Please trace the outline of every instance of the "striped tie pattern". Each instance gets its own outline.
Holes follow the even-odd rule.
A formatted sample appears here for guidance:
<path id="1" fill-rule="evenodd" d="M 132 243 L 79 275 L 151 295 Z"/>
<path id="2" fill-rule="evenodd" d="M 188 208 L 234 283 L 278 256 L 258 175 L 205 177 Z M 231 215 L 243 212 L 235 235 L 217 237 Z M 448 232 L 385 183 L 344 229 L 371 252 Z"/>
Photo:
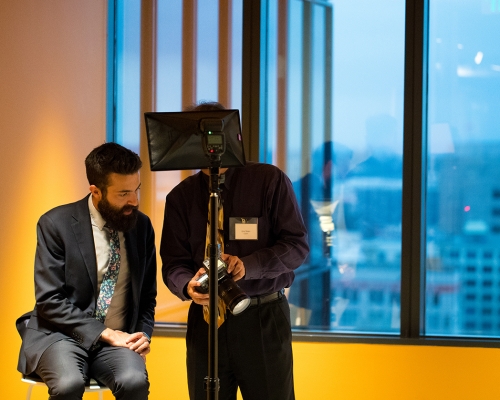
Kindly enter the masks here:
<path id="1" fill-rule="evenodd" d="M 218 225 L 217 244 L 220 245 L 221 251 L 223 253 L 224 245 L 223 225 L 224 221 L 223 212 L 223 207 L 221 202 L 219 202 L 218 215 Z M 217 322 L 219 328 L 225 320 L 226 305 L 223 300 L 219 296 L 218 301 L 218 315 Z M 206 242 L 206 253 L 205 255 L 207 259 L 209 257 L 208 250 L 208 245 L 210 242 L 210 224 L 207 225 Z M 205 305 L 203 308 L 203 313 L 204 319 L 208 324 L 210 319 L 209 315 L 209 307 Z M 210 220 L 210 214 L 211 205 L 209 202 L 209 222 Z"/>

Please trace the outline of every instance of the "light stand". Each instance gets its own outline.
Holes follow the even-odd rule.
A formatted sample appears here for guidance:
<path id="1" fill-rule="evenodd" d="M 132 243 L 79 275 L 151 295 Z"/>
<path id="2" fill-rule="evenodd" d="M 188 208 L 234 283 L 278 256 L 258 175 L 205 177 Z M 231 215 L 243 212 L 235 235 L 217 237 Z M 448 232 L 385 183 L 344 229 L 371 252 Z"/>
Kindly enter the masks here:
<path id="1" fill-rule="evenodd" d="M 211 120 L 205 119 L 200 122 L 200 128 L 205 135 L 203 138 L 204 147 L 207 155 L 210 160 L 209 177 L 210 206 L 209 235 L 209 242 L 208 246 L 209 254 L 209 313 L 208 356 L 208 375 L 205 379 L 205 388 L 208 400 L 212 399 L 217 400 L 219 391 L 220 384 L 218 376 L 218 326 L 217 322 L 219 309 L 218 308 L 218 243 L 217 239 L 218 231 L 219 189 L 219 170 L 221 163 L 221 157 L 224 153 L 226 148 L 225 138 L 222 132 L 224 128 L 224 124 L 218 120 Z"/>
<path id="2" fill-rule="evenodd" d="M 218 366 L 218 255 L 217 236 L 218 230 L 219 190 L 219 168 L 224 167 L 240 167 L 246 164 L 244 152 L 238 110 L 214 110 L 208 111 L 173 112 L 155 112 L 145 113 L 151 171 L 176 170 L 209 169 L 210 212 L 208 249 L 209 255 L 209 330 L 208 353 L 208 375 L 205 379 L 205 388 L 207 392 L 207 400 L 217 400 L 219 389 Z"/>
<path id="3" fill-rule="evenodd" d="M 218 399 L 219 388 L 218 367 L 218 327 L 217 323 L 218 315 L 218 254 L 217 243 L 218 221 L 219 198 L 218 194 L 219 188 L 219 166 L 210 167 L 210 222 L 209 243 L 208 247 L 209 251 L 209 259 L 210 265 L 209 272 L 209 333 L 208 338 L 209 342 L 208 347 L 208 375 L 205 379 L 205 389 L 207 392 L 207 399 Z"/>

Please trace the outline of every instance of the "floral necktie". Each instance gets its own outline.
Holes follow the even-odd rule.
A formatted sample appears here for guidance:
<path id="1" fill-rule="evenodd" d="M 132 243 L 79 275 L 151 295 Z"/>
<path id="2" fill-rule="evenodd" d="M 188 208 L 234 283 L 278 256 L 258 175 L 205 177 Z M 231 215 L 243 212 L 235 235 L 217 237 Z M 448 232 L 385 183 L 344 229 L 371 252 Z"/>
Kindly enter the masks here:
<path id="1" fill-rule="evenodd" d="M 95 318 L 102 322 L 104 322 L 113 295 L 119 272 L 120 266 L 120 244 L 118 231 L 109 228 L 110 238 L 110 255 L 108 268 L 103 278 L 100 288 L 99 296 L 98 297 Z"/>

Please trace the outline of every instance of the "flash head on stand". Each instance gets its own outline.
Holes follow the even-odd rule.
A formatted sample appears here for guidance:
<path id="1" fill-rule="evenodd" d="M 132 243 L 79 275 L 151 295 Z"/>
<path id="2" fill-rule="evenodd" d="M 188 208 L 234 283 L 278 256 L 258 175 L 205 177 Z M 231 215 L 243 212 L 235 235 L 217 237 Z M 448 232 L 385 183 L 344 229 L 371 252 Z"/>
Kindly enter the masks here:
<path id="1" fill-rule="evenodd" d="M 221 168 L 240 167 L 246 164 L 238 110 L 215 110 L 211 111 L 159 112 L 145 112 L 146 128 L 150 161 L 151 171 L 203 169 L 216 165 Z"/>
<path id="2" fill-rule="evenodd" d="M 208 157 L 213 157 L 218 158 L 222 156 L 225 152 L 226 146 L 225 138 L 223 133 L 224 127 L 224 120 L 217 118 L 205 118 L 200 120 L 200 131 L 203 132 L 203 143 L 205 151 Z"/>

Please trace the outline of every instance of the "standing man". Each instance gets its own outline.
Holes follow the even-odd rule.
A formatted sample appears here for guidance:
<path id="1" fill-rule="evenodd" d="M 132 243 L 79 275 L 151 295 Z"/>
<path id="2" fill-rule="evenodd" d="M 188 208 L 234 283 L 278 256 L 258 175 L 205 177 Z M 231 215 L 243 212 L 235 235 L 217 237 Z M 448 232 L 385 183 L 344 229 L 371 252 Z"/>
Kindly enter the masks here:
<path id="1" fill-rule="evenodd" d="M 41 217 L 37 226 L 37 244 L 35 264 L 35 309 L 19 318 L 17 326 L 23 340 L 17 369 L 25 375 L 36 374 L 48 385 L 50 399 L 82 399 L 85 381 L 93 378 L 109 387 L 117 400 L 143 400 L 148 398 L 149 384 L 145 363 L 153 330 L 156 301 L 156 255 L 153 229 L 149 218 L 138 210 L 139 173 L 142 163 L 137 154 L 115 143 L 105 143 L 92 151 L 85 160 L 87 177 L 90 185 L 90 195 L 79 201 L 52 209 Z"/>
<path id="2" fill-rule="evenodd" d="M 222 257 L 227 264 L 233 279 L 251 299 L 250 307 L 237 316 L 226 310 L 218 332 L 218 376 L 220 380 L 219 399 L 224 400 L 235 400 L 238 386 L 245 400 L 294 400 L 290 312 L 284 289 L 290 286 L 294 279 L 294 270 L 302 264 L 309 251 L 306 232 L 290 180 L 282 171 L 271 165 L 247 162 L 246 166 L 220 170 L 220 195 L 223 217 L 218 229 L 223 229 Z M 209 304 L 209 295 L 199 293 L 196 289 L 200 284 L 197 280 L 205 271 L 202 267 L 205 258 L 209 199 L 209 178 L 206 170 L 186 179 L 174 188 L 167 196 L 160 252 L 163 263 L 162 271 L 164 282 L 172 292 L 182 300 L 192 300 L 188 315 L 186 343 L 189 393 L 191 400 L 206 399 L 207 394 L 203 384 L 208 373 L 208 325 L 203 316 L 203 307 Z M 219 103 L 203 103 L 191 110 L 202 111 L 224 109 Z M 243 223 L 247 228 L 244 233 L 240 229 Z"/>

